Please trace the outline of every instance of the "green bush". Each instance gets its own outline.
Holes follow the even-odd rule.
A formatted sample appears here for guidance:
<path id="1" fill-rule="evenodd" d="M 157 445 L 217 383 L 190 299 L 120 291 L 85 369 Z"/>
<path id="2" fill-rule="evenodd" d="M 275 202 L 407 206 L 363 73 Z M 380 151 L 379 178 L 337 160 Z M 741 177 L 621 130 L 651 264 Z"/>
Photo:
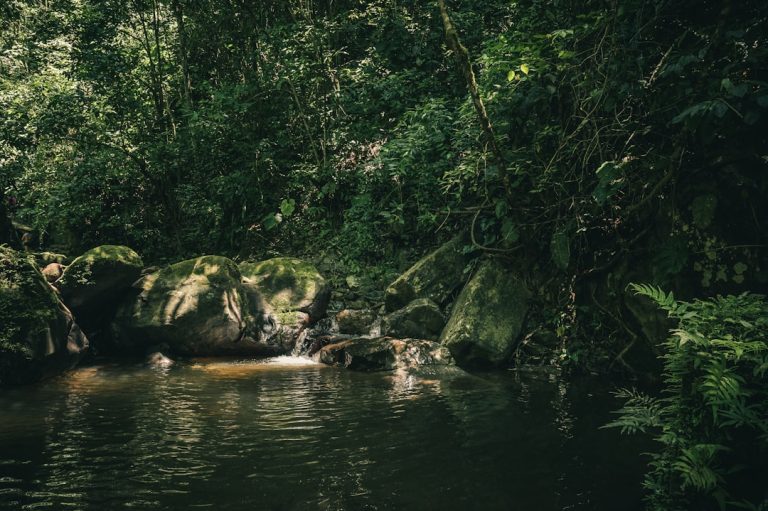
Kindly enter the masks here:
<path id="1" fill-rule="evenodd" d="M 659 510 L 688 509 L 768 509 L 765 481 L 768 474 L 768 342 L 768 301 L 761 295 L 745 294 L 685 302 L 675 300 L 673 296 L 651 286 L 633 285 L 635 292 L 650 298 L 679 323 L 663 346 L 664 373 L 662 398 L 654 398 L 633 390 L 623 390 L 618 394 L 627 401 L 609 427 L 620 427 L 623 433 L 654 432 L 660 449 L 651 455 L 650 469 L 645 480 L 650 508 Z"/>

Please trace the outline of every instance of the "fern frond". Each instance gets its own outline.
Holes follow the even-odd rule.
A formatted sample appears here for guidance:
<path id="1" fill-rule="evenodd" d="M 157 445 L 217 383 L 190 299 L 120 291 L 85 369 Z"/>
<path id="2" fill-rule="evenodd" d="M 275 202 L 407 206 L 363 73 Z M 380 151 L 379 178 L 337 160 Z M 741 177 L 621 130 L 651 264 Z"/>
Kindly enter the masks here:
<path id="1" fill-rule="evenodd" d="M 630 283 L 628 287 L 637 295 L 646 296 L 656 303 L 660 308 L 668 312 L 670 315 L 677 314 L 679 310 L 678 302 L 676 301 L 672 292 L 666 293 L 659 287 L 646 284 L 640 284 Z"/>

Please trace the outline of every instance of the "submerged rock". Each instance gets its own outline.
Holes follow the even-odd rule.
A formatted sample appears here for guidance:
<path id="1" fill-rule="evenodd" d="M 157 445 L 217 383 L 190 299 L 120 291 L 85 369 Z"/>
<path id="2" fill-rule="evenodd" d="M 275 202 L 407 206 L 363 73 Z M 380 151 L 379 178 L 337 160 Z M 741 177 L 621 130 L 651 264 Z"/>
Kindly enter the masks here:
<path id="1" fill-rule="evenodd" d="M 338 326 L 339 333 L 357 335 L 365 335 L 369 333 L 376 318 L 376 313 L 369 309 L 345 309 L 338 312 L 335 318 Z"/>
<path id="2" fill-rule="evenodd" d="M 146 364 L 152 368 L 165 369 L 169 368 L 174 365 L 174 361 L 165 355 L 161 352 L 153 352 L 146 356 Z"/>
<path id="3" fill-rule="evenodd" d="M 139 294 L 123 303 L 117 313 L 113 329 L 117 343 L 123 348 L 141 348 L 154 344 L 167 343 L 175 353 L 187 355 L 257 354 L 263 353 L 263 348 L 255 343 L 244 342 L 243 338 L 249 325 L 247 321 L 248 301 L 240 281 L 241 276 L 236 264 L 228 258 L 217 256 L 204 256 L 174 264 L 156 273 L 145 276 L 136 284 Z"/>
<path id="4" fill-rule="evenodd" d="M 463 289 L 453 306 L 453 311 L 441 336 L 442 343 L 449 348 L 453 356 L 460 365 L 500 365 L 508 360 L 518 340 L 528 308 L 529 292 L 522 281 L 511 271 L 493 259 L 481 263 L 476 273 Z"/>
<path id="5" fill-rule="evenodd" d="M 456 237 L 419 261 L 392 283 L 385 291 L 385 305 L 387 312 L 393 312 L 405 306 L 414 300 L 420 298 L 427 298 L 439 305 L 444 304 L 451 296 L 465 281 L 464 270 L 470 258 L 464 251 L 464 237 Z"/>
<path id="6" fill-rule="evenodd" d="M 76 314 L 85 309 L 98 309 L 108 302 L 113 302 L 116 295 L 129 288 L 134 281 L 139 277 L 143 266 L 143 262 L 138 254 L 129 247 L 105 245 L 93 249 L 76 258 L 66 269 L 57 283 L 65 303 L 74 310 Z"/>
<path id="7" fill-rule="evenodd" d="M 53 289 L 38 270 L 34 260 L 5 247 L 0 247 L 0 384 L 18 384 L 31 383 L 74 367 L 88 348 L 88 340 L 74 321 L 72 314 L 61 302 Z"/>
<path id="8" fill-rule="evenodd" d="M 394 337 L 405 337 L 432 340 L 438 340 L 447 320 L 438 306 L 431 300 L 427 298 L 415 300 L 402 309 L 385 316 L 382 322 L 382 334 Z"/>
<path id="9" fill-rule="evenodd" d="M 375 371 L 413 368 L 430 365 L 453 365 L 453 360 L 450 353 L 444 346 L 432 341 L 413 339 L 395 339 L 387 337 L 378 338 L 359 338 L 328 345 L 322 348 L 319 353 L 320 362 L 330 365 L 341 365 L 348 369 L 364 371 Z"/>

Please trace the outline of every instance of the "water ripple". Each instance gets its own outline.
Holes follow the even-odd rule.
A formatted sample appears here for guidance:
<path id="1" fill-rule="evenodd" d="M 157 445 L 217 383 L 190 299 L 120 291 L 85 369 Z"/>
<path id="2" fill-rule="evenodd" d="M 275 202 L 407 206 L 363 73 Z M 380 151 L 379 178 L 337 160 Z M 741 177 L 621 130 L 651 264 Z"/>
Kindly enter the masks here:
<path id="1" fill-rule="evenodd" d="M 419 375 L 404 373 L 359 374 L 328 368 L 308 359 L 280 357 L 268 360 L 198 360 L 161 373 L 136 366 L 106 365 L 86 368 L 36 387 L 0 392 L 0 509 L 73 509 L 82 510 L 141 509 L 164 510 L 211 508 L 227 511 L 259 509 L 301 510 L 414 509 L 508 509 L 513 501 L 518 509 L 610 509 L 639 500 L 639 468 L 623 463 L 627 482 L 604 487 L 591 463 L 601 467 L 612 461 L 592 451 L 626 441 L 598 427 L 601 419 L 593 408 L 601 405 L 604 418 L 613 404 L 605 391 L 602 399 L 574 400 L 570 386 L 561 381 L 522 381 L 502 375 L 469 375 L 456 370 Z M 628 450 L 625 444 L 608 455 L 617 457 Z M 592 418 L 585 424 L 580 415 Z M 583 415 L 580 406 L 591 410 Z"/>

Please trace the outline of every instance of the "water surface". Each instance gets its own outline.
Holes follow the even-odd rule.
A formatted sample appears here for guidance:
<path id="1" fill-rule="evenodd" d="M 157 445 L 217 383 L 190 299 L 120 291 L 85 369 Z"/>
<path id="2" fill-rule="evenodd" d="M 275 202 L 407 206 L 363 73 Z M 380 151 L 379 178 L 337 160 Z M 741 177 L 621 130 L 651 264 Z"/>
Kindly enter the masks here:
<path id="1" fill-rule="evenodd" d="M 419 374 L 393 373 L 359 373 L 318 365 L 306 359 L 282 358 L 264 361 L 202 361 L 162 371 L 125 363 L 90 366 L 36 386 L 0 391 L 0 509 L 105 510 L 384 510 L 640 510 L 641 447 L 632 439 L 598 427 L 610 418 L 609 411 L 618 406 L 604 383 L 586 380 L 566 382 L 556 377 L 505 372 L 470 374 L 455 370 Z"/>

